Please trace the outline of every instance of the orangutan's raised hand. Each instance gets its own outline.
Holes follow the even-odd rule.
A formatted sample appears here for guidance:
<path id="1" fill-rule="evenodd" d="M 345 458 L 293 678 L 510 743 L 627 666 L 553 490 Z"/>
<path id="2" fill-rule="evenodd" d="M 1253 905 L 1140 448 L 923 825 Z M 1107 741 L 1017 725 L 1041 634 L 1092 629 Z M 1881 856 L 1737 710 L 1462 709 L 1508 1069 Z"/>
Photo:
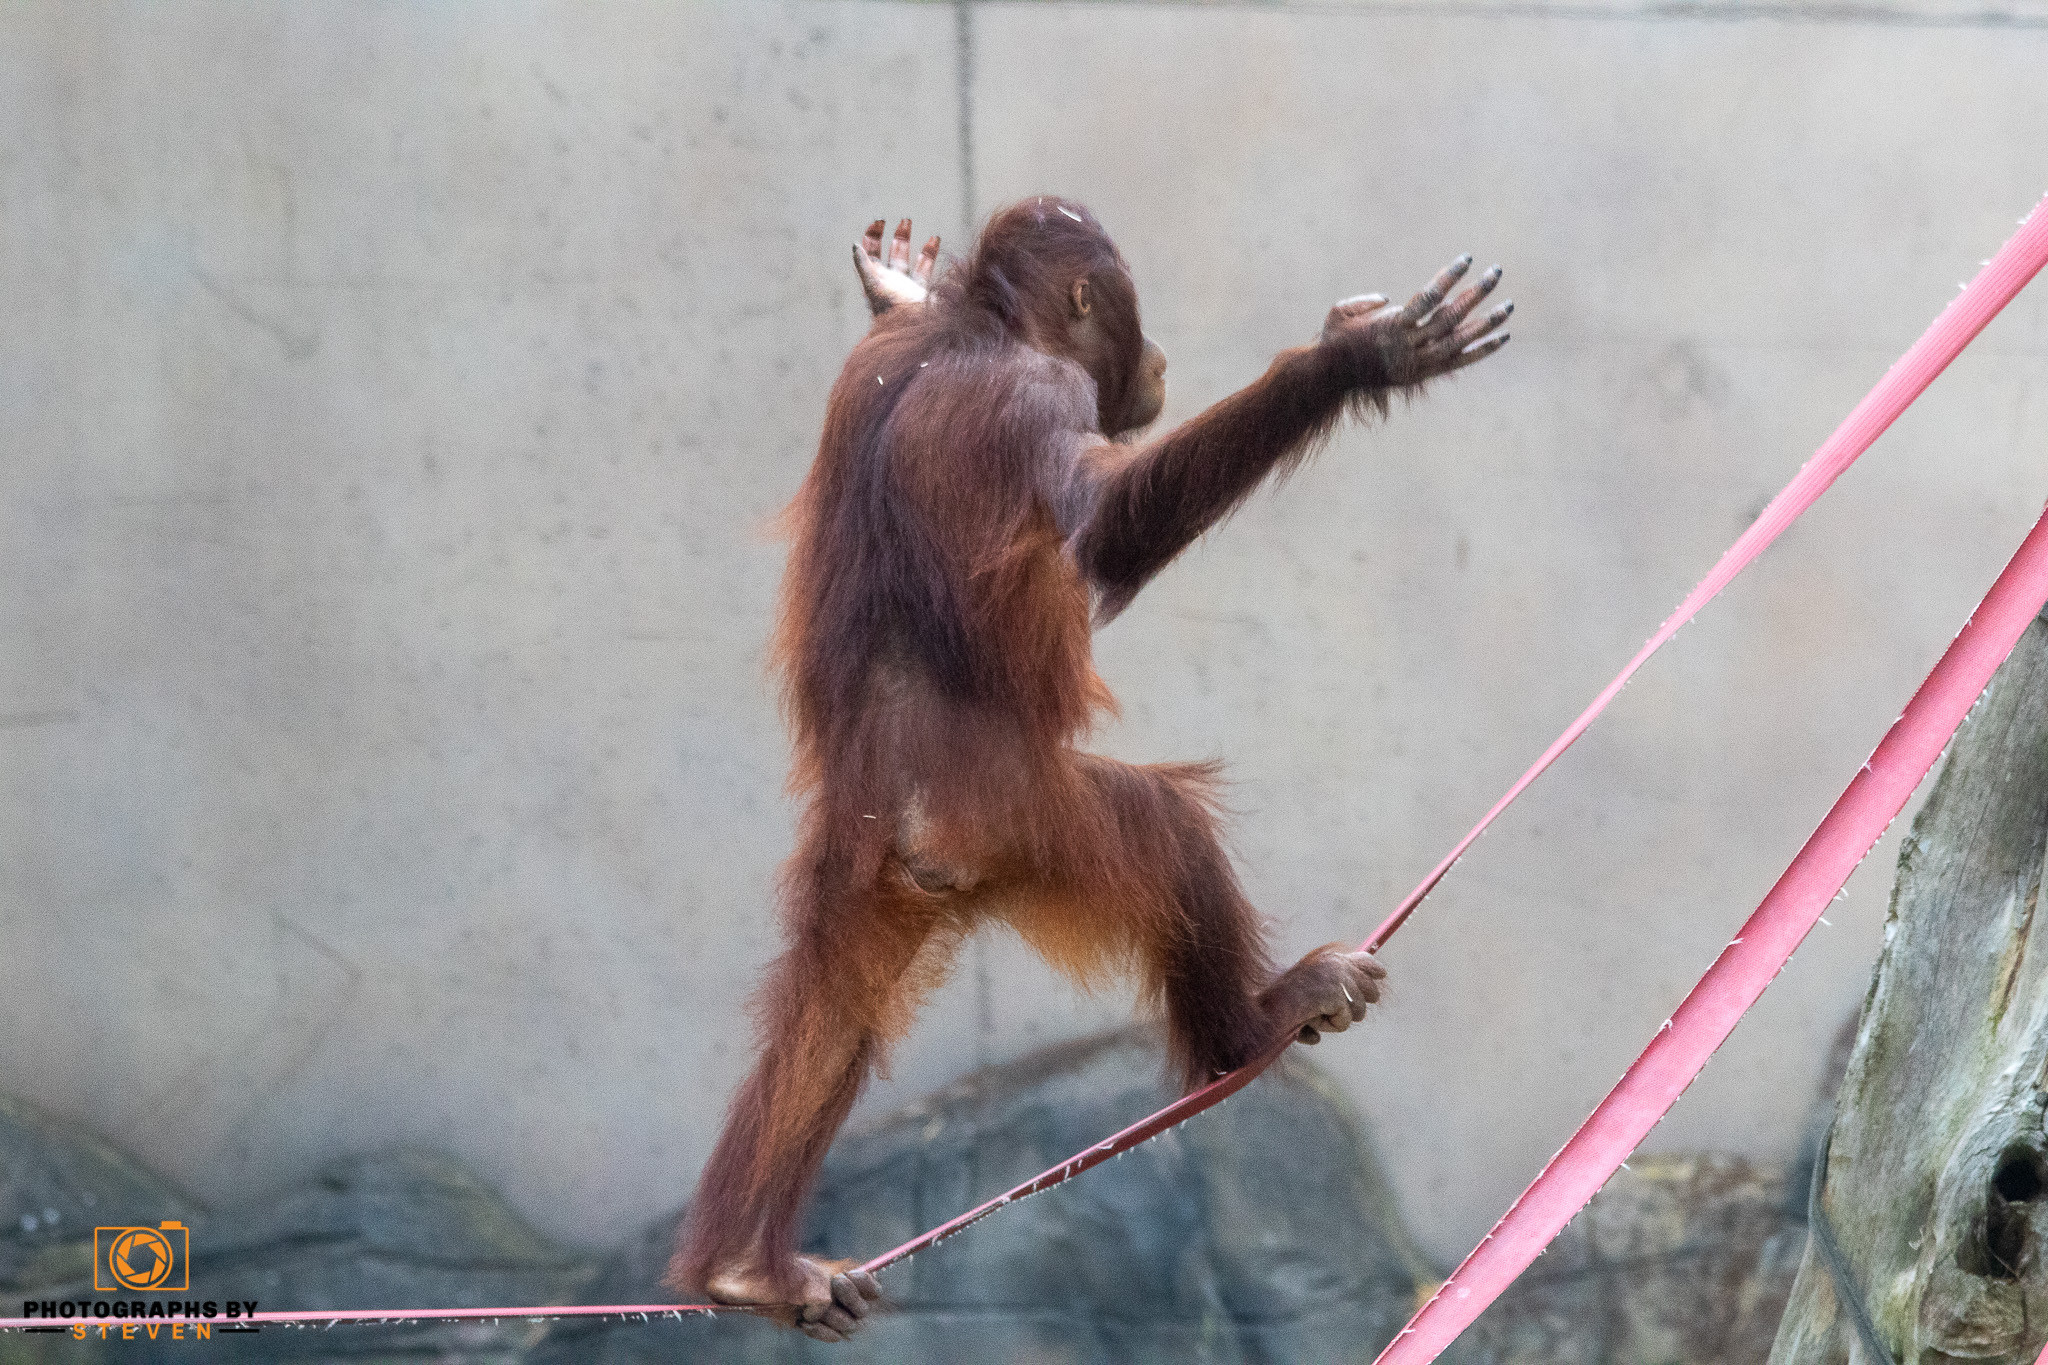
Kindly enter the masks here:
<path id="1" fill-rule="evenodd" d="M 882 249 L 886 219 L 876 219 L 853 249 L 855 263 L 872 315 L 879 316 L 895 305 L 921 303 L 926 299 L 939 252 L 940 238 L 934 235 L 925 244 L 914 267 L 910 261 L 911 219 L 900 219 L 885 260 Z"/>

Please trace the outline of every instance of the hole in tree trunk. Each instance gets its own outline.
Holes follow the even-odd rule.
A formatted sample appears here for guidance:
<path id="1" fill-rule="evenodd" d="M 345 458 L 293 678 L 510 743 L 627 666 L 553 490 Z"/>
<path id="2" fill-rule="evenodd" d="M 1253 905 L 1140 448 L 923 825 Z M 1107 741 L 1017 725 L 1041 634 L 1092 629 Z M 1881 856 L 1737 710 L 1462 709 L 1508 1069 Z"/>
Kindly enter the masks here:
<path id="1" fill-rule="evenodd" d="M 1957 1251 L 1960 1268 L 1975 1275 L 2008 1282 L 2017 1280 L 2029 1261 L 2029 1220 L 2026 1205 L 2044 1194 L 2042 1156 L 2027 1146 L 2012 1146 L 2003 1153 L 1993 1171 L 1985 1195 L 1982 1241 L 1978 1246 L 1967 1243 Z"/>
<path id="2" fill-rule="evenodd" d="M 2028 1202 L 2040 1196 L 2043 1187 L 2042 1174 L 2034 1153 L 2024 1148 L 2008 1149 L 2002 1157 L 1992 1179 L 1993 1186 L 2006 1201 L 2013 1203 Z"/>

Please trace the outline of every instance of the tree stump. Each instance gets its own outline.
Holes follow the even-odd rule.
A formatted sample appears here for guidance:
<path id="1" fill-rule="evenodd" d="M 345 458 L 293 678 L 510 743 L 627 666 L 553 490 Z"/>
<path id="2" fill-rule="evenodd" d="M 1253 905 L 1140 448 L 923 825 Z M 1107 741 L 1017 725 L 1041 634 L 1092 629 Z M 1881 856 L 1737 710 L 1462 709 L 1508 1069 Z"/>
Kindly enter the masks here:
<path id="1" fill-rule="evenodd" d="M 1817 1168 L 1808 1245 L 1770 1356 L 1771 1365 L 1923 1365 L 1949 1358 L 2033 1363 L 2048 1338 L 2048 1261 L 2042 1241 L 2048 1215 L 2048 1144 L 2044 1137 L 2048 1056 L 2048 931 L 2036 916 L 2048 844 L 2048 612 L 2028 630 L 1968 719 L 1902 851 L 1881 956 Z"/>

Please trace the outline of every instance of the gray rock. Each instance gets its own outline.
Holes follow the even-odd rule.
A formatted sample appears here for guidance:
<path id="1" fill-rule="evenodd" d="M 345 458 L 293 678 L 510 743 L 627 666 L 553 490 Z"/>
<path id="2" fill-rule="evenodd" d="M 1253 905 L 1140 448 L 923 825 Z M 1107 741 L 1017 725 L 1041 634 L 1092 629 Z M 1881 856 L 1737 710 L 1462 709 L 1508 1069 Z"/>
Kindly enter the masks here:
<path id="1" fill-rule="evenodd" d="M 405 1150 L 339 1163 L 305 1186 L 249 1207 L 212 1214 L 106 1143 L 15 1100 L 0 1097 L 0 1289 L 11 1298 L 138 1298 L 92 1291 L 93 1227 L 183 1221 L 191 1230 L 190 1289 L 176 1298 L 257 1300 L 261 1307 L 302 1309 L 520 1305 L 571 1302 L 590 1287 L 597 1267 L 548 1245 L 452 1158 Z M 216 1335 L 203 1347 L 168 1338 L 78 1343 L 63 1336 L 0 1335 L 0 1365 L 90 1359 L 189 1360 L 198 1348 L 211 1360 L 397 1362 L 491 1365 L 514 1362 L 546 1331 L 542 1323 L 505 1321 L 297 1330 L 271 1326 L 254 1335 Z"/>
<path id="2" fill-rule="evenodd" d="M 0 1296 L 7 1315 L 19 1313 L 23 1299 L 74 1299 L 91 1290 L 94 1228 L 103 1225 L 157 1224 L 169 1220 L 195 1223 L 201 1215 L 200 1207 L 169 1184 L 97 1137 L 18 1100 L 0 1095 Z M 67 1336 L 0 1333 L 0 1365 L 34 1365 L 102 1359 L 107 1352 L 96 1339 L 82 1344 Z"/>
<path id="3" fill-rule="evenodd" d="M 1222 1106 L 1073 1182 L 1013 1207 L 883 1277 L 893 1310 L 848 1345 L 828 1348 L 743 1316 L 653 1324 L 558 1326 L 536 1358 L 548 1362 L 735 1361 L 1103 1361 L 1369 1361 L 1403 1322 L 1430 1270 L 1409 1240 L 1365 1133 L 1333 1088 L 1306 1061 L 1292 1057 Z M 841 1255 L 877 1253 L 1058 1161 L 1166 1102 L 1157 1040 L 1135 1030 L 1055 1048 L 975 1075 L 836 1145 L 814 1203 L 806 1244 Z M 669 1220 L 643 1236 L 611 1265 L 591 1301 L 656 1301 L 674 1223 Z"/>
<path id="4" fill-rule="evenodd" d="M 1444 1358 L 1447 1365 L 1759 1365 L 1768 1353 L 1805 1245 L 1805 1227 L 1798 1211 L 1804 1193 L 1788 1191 L 1784 1176 L 1732 1157 L 1684 1155 L 1634 1158 Z"/>
<path id="5" fill-rule="evenodd" d="M 574 1302 L 596 1276 L 594 1264 L 559 1251 L 520 1221 L 494 1194 L 451 1158 L 430 1152 L 402 1150 L 338 1163 L 305 1186 L 246 1210 L 221 1213 L 194 1242 L 193 1279 L 212 1288 L 209 1297 L 255 1299 L 265 1308 L 479 1307 Z M 546 1331 L 540 1322 L 508 1321 L 339 1327 L 332 1330 L 264 1328 L 260 1336 L 216 1338 L 209 1359 L 378 1362 L 444 1362 L 448 1365 L 489 1365 L 514 1361 Z"/>
<path id="6" fill-rule="evenodd" d="M 883 1276 L 891 1309 L 853 1344 L 828 1348 L 740 1314 L 683 1321 L 431 1324 L 217 1335 L 203 1350 L 218 1360 L 626 1365 L 657 1361 L 805 1362 L 1371 1361 L 1437 1276 L 1412 1245 L 1362 1126 L 1323 1076 L 1298 1052 L 1226 1104 L 1071 1183 L 1022 1203 Z M 667 1301 L 660 1284 L 676 1220 L 656 1221 L 599 1271 L 545 1243 L 451 1158 L 408 1150 L 342 1162 L 304 1186 L 245 1208 L 211 1215 L 103 1142 L 0 1098 L 0 1286 L 40 1297 L 90 1285 L 91 1227 L 99 1220 L 190 1224 L 193 1293 L 297 1309 Z M 1803 1244 L 1803 1186 L 1730 1157 L 1670 1156 L 1634 1161 L 1444 1359 L 1454 1365 L 1733 1365 L 1763 1360 Z M 806 1245 L 835 1255 L 873 1254 L 1025 1178 L 1152 1110 L 1167 1099 L 1156 1039 L 1135 1030 L 1054 1048 L 972 1076 L 836 1144 L 814 1201 Z M 0 1335 L 0 1365 L 93 1359 L 187 1359 L 191 1343 L 120 1342 L 119 1347 Z"/>
<path id="7" fill-rule="evenodd" d="M 1718 1155 L 1637 1156 L 1605 1186 L 1592 1203 L 1441 1360 L 1452 1365 L 1763 1365 L 1790 1293 L 1806 1237 L 1806 1197 L 1819 1140 L 1827 1128 L 1854 1034 L 1854 1013 L 1839 1028 L 1810 1109 L 1805 1138 L 1788 1171 Z"/>
<path id="8" fill-rule="evenodd" d="M 0 1096 L 0 1290 L 11 1299 L 42 1296 L 41 1291 L 90 1283 L 94 1227 L 101 1225 L 156 1224 L 166 1220 L 197 1221 L 200 1207 L 158 1177 L 90 1133 L 45 1114 L 22 1101 Z"/>

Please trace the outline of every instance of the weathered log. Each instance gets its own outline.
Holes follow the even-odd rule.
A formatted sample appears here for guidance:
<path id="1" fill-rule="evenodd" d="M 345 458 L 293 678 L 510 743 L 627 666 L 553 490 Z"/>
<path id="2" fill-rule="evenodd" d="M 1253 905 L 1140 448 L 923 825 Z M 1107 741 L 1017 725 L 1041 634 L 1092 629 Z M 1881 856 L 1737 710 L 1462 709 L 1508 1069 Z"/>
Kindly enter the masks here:
<path id="1" fill-rule="evenodd" d="M 1919 1365 L 1948 1357 L 2032 1363 L 2048 1339 L 2048 1139 L 2044 1139 L 2048 1054 L 2048 930 L 2036 915 L 2048 845 L 2048 620 L 2034 622 L 1966 723 L 1902 850 L 1882 953 L 1816 1172 L 1808 1245 L 1771 1353 L 1771 1365 Z"/>

